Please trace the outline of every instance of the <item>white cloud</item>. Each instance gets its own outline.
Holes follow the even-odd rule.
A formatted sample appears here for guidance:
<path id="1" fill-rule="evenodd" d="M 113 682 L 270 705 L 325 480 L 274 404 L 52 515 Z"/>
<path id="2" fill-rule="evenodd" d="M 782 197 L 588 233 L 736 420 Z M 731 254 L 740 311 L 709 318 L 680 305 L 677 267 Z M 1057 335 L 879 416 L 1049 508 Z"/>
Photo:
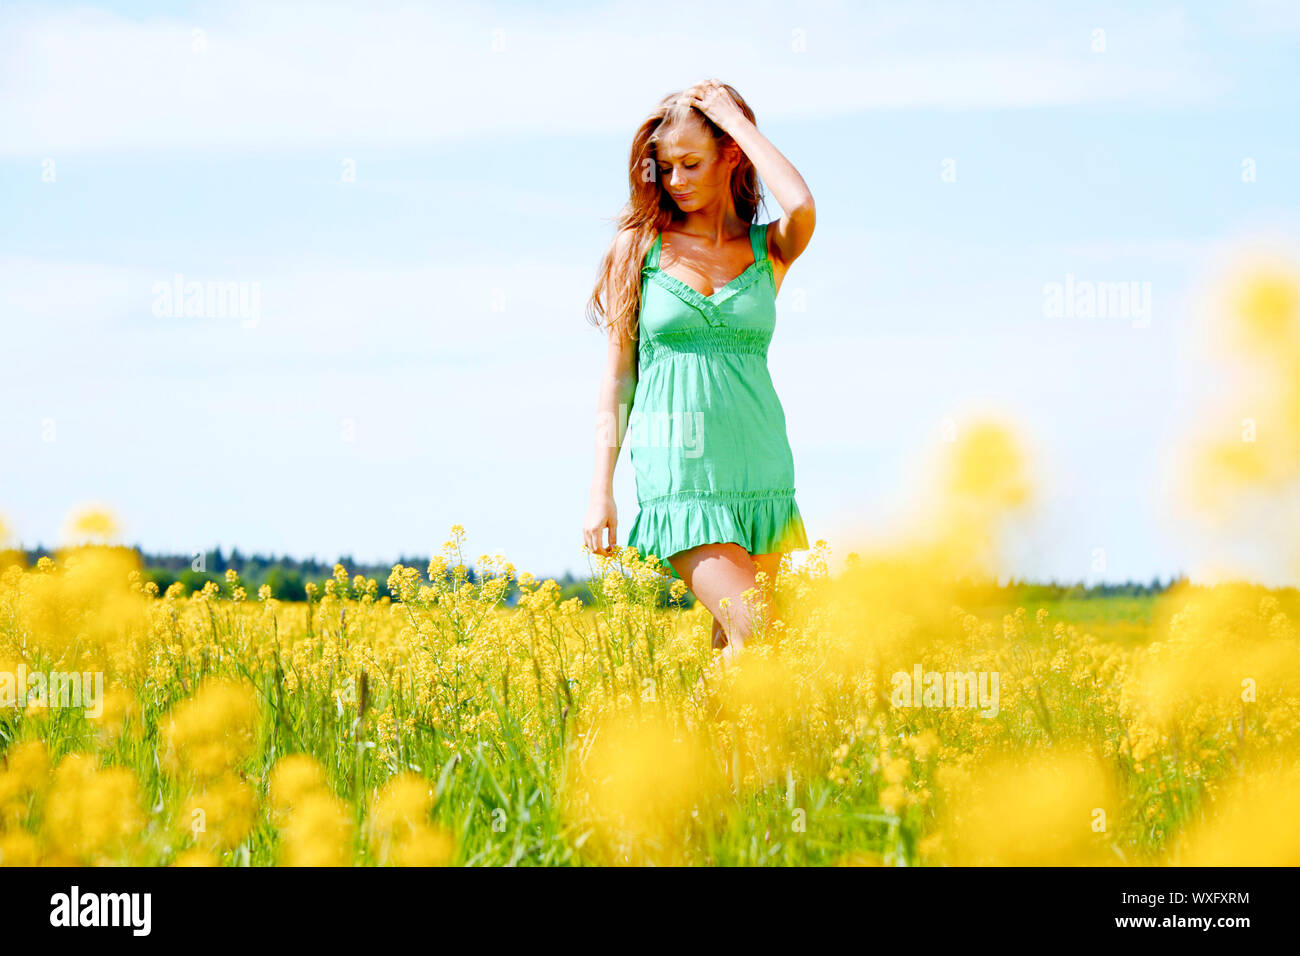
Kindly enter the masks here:
<path id="1" fill-rule="evenodd" d="M 154 315 L 159 283 L 173 288 L 176 269 L 168 265 L 120 267 L 106 264 L 0 257 L 0 313 L 13 319 L 5 333 L 11 356 L 130 362 L 135 367 L 151 361 L 163 375 L 170 369 L 217 374 L 230 364 L 251 360 L 289 366 L 304 361 L 370 361 L 400 365 L 414 355 L 454 365 L 518 355 L 552 355 L 587 346 L 602 347 L 602 339 L 571 308 L 588 293 L 595 270 L 547 261 L 485 263 L 460 260 L 407 269 L 364 269 L 322 260 L 306 260 L 256 272 L 180 272 L 183 294 L 174 314 Z M 186 284 L 196 282 L 204 293 L 210 285 L 237 283 L 257 286 L 257 315 L 185 315 Z M 16 375 L 38 374 L 33 368 L 18 365 Z"/>
<path id="2" fill-rule="evenodd" d="M 679 19 L 668 6 L 618 3 L 563 16 L 547 7 L 500 13 L 462 2 L 426 7 L 377 3 L 353 5 L 238 3 L 212 8 L 201 22 L 157 16 L 140 20 L 85 6 L 56 11 L 16 6 L 0 16 L 0 156 L 54 156 L 81 151 L 163 150 L 220 147 L 248 149 L 391 147 L 535 130 L 544 135 L 630 130 L 658 96 L 710 74 L 724 77 L 758 104 L 759 120 L 836 115 L 876 108 L 1009 108 L 1104 101 L 1183 101 L 1213 95 L 1217 86 L 1205 66 L 1187 53 L 1167 17 L 1108 14 L 1111 51 L 1099 57 L 1087 52 L 1088 23 L 1046 19 L 1029 4 L 981 12 L 940 4 L 920 7 L 834 5 L 792 13 L 786 5 L 684 7 Z M 794 52 L 791 39 L 804 30 L 808 51 Z"/>

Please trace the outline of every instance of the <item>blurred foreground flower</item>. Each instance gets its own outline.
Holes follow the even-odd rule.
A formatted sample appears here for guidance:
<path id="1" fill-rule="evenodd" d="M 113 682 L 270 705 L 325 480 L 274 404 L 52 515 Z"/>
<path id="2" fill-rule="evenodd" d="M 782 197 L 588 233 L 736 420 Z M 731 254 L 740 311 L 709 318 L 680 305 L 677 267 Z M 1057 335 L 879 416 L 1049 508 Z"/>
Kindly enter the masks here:
<path id="1" fill-rule="evenodd" d="M 281 830 L 281 864 L 289 866 L 347 866 L 352 864 L 355 855 L 353 813 L 349 805 L 331 793 L 315 792 L 304 796 Z"/>
<path id="2" fill-rule="evenodd" d="M 392 778 L 373 795 L 368 823 L 368 834 L 371 851 L 381 863 L 389 863 L 399 866 L 434 866 L 448 864 L 454 856 L 454 841 L 449 833 L 428 821 L 433 802 L 431 782 L 411 772 L 404 772 Z"/>
<path id="3" fill-rule="evenodd" d="M 131 854 L 141 849 L 136 840 L 145 823 L 137 780 L 131 771 L 123 767 L 98 768 L 97 758 L 80 754 L 68 754 L 59 764 L 55 771 L 42 822 L 42 834 L 50 855 L 46 861 L 54 865 L 98 865 L 129 862 Z"/>
<path id="4" fill-rule="evenodd" d="M 659 713 L 647 713 L 641 718 L 629 715 L 607 718 L 588 731 L 586 742 L 574 759 L 575 771 L 569 785 L 570 817 L 575 824 L 594 828 L 591 852 L 606 863 L 670 863 L 680 860 L 691 820 L 707 817 L 714 799 L 726 786 L 707 745 L 690 730 L 674 725 Z"/>
<path id="5" fill-rule="evenodd" d="M 941 861 L 954 865 L 1002 865 L 1023 866 L 1100 865 L 1117 863 L 1106 833 L 1119 807 L 1109 772 L 1100 761 L 1083 751 L 1064 750 L 1028 755 L 1010 753 L 989 757 L 968 772 L 951 771 L 944 775 L 942 842 L 936 850 Z"/>
<path id="6" fill-rule="evenodd" d="M 269 789 L 269 800 L 274 813 L 273 820 L 278 824 L 285 823 L 293 811 L 307 796 L 318 793 L 328 793 L 328 781 L 324 769 L 314 757 L 306 754 L 292 754 L 278 759 L 270 776 Z"/>
<path id="7" fill-rule="evenodd" d="M 252 788 L 233 774 L 225 774 L 188 799 L 177 822 L 180 830 L 190 835 L 196 847 L 219 851 L 229 851 L 240 845 L 252 830 L 259 810 L 257 797 Z"/>
<path id="8" fill-rule="evenodd" d="M 1269 510 L 1284 517 L 1286 502 L 1293 501 L 1300 485 L 1300 276 L 1291 264 L 1259 260 L 1239 268 L 1234 277 L 1225 282 L 1214 315 L 1214 347 L 1234 350 L 1249 375 L 1249 389 L 1225 402 L 1225 414 L 1200 440 L 1187 472 L 1191 504 L 1205 516 L 1224 525 L 1246 499 L 1275 500 L 1278 507 Z M 1300 574 L 1300 548 L 1291 555 Z"/>
<path id="9" fill-rule="evenodd" d="M 116 538 L 120 532 L 120 526 L 114 515 L 105 507 L 97 505 L 81 509 L 73 514 L 69 519 L 66 526 L 66 535 L 72 544 L 77 545 L 87 542 L 106 543 Z"/>
<path id="10" fill-rule="evenodd" d="M 173 707 L 162 733 L 164 745 L 163 766 L 169 773 L 190 773 L 201 780 L 216 777 L 246 761 L 256 749 L 259 709 L 256 692 L 248 683 L 225 679 L 208 679 L 192 698 L 180 702 Z"/>
<path id="11" fill-rule="evenodd" d="M 1300 865 L 1300 768 L 1288 761 L 1285 767 L 1251 766 L 1218 794 L 1204 811 L 1204 819 L 1182 835 L 1172 856 L 1173 862 L 1186 866 L 1263 866 L 1292 867 Z"/>

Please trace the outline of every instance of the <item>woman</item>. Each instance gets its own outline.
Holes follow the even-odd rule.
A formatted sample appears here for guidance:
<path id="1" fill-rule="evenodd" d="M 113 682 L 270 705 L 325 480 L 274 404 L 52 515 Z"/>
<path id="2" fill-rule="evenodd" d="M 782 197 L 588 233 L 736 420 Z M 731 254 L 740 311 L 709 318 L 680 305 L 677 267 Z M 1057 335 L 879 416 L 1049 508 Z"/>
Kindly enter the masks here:
<path id="1" fill-rule="evenodd" d="M 612 475 L 627 429 L 640 509 L 628 535 L 628 546 L 662 558 L 713 615 L 713 647 L 722 648 L 724 664 L 741 649 L 755 624 L 741 594 L 755 585 L 758 569 L 768 576 L 759 606 L 771 612 L 771 590 L 785 552 L 809 547 L 794 493 L 794 469 L 782 408 L 768 373 L 766 357 L 775 322 L 775 296 L 790 265 L 808 245 L 816 222 L 813 198 L 799 172 L 755 127 L 753 112 L 735 90 L 713 79 L 666 98 L 636 132 L 630 162 L 631 193 L 588 308 L 588 318 L 605 315 L 610 344 L 598 405 L 602 427 L 583 538 L 592 554 L 612 555 L 616 546 L 617 518 Z M 786 214 L 778 222 L 756 225 L 760 173 Z"/>

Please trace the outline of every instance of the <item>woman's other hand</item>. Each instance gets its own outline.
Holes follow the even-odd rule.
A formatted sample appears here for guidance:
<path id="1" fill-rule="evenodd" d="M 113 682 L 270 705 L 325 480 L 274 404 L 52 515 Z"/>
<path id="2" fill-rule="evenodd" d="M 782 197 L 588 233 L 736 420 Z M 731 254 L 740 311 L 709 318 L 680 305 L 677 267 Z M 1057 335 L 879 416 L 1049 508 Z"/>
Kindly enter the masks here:
<path id="1" fill-rule="evenodd" d="M 611 556 L 617 541 L 617 509 L 613 496 L 608 494 L 592 495 L 584 522 L 583 533 L 584 543 L 594 555 Z M 606 528 L 608 528 L 608 544 L 604 542 Z"/>

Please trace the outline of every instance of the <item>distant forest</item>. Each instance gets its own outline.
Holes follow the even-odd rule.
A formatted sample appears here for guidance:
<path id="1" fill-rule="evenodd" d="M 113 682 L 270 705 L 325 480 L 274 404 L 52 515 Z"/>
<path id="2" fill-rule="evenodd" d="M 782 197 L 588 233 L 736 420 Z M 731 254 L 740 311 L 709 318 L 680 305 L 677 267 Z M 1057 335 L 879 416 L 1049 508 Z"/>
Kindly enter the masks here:
<path id="1" fill-rule="evenodd" d="M 127 549 L 138 554 L 145 579 L 155 581 L 161 593 L 178 580 L 187 594 L 201 589 L 208 580 L 224 586 L 226 569 L 234 569 L 252 600 L 263 584 L 268 585 L 272 596 L 283 601 L 306 601 L 306 583 L 315 581 L 319 590 L 332 576 L 335 563 L 343 565 L 350 578 L 359 573 L 378 582 L 378 596 L 393 598 L 387 587 L 388 577 L 396 563 L 426 571 L 430 556 L 403 556 L 389 564 L 362 565 L 345 555 L 334 561 L 301 560 L 286 556 L 243 555 L 236 547 L 227 554 L 220 548 L 206 552 L 202 556 L 149 554 L 135 547 Z M 1163 592 L 1183 578 L 1161 579 L 1157 577 L 1146 583 L 1134 582 L 1088 585 L 1081 583 L 1036 583 L 1012 578 L 1002 590 L 1015 593 L 1021 600 L 1054 600 L 1078 598 L 1155 595 Z M 585 605 L 599 603 L 585 579 L 578 579 L 567 573 L 562 576 L 535 575 L 539 581 L 552 577 L 560 587 L 562 601 L 579 596 Z M 51 553 L 45 548 L 23 552 L 29 568 L 40 556 Z M 514 606 L 520 593 L 514 584 L 505 596 L 506 606 Z M 669 604 L 667 579 L 659 596 L 661 605 Z M 467 580 L 477 584 L 479 577 L 471 565 Z M 688 594 L 685 605 L 694 604 L 693 597 Z"/>

